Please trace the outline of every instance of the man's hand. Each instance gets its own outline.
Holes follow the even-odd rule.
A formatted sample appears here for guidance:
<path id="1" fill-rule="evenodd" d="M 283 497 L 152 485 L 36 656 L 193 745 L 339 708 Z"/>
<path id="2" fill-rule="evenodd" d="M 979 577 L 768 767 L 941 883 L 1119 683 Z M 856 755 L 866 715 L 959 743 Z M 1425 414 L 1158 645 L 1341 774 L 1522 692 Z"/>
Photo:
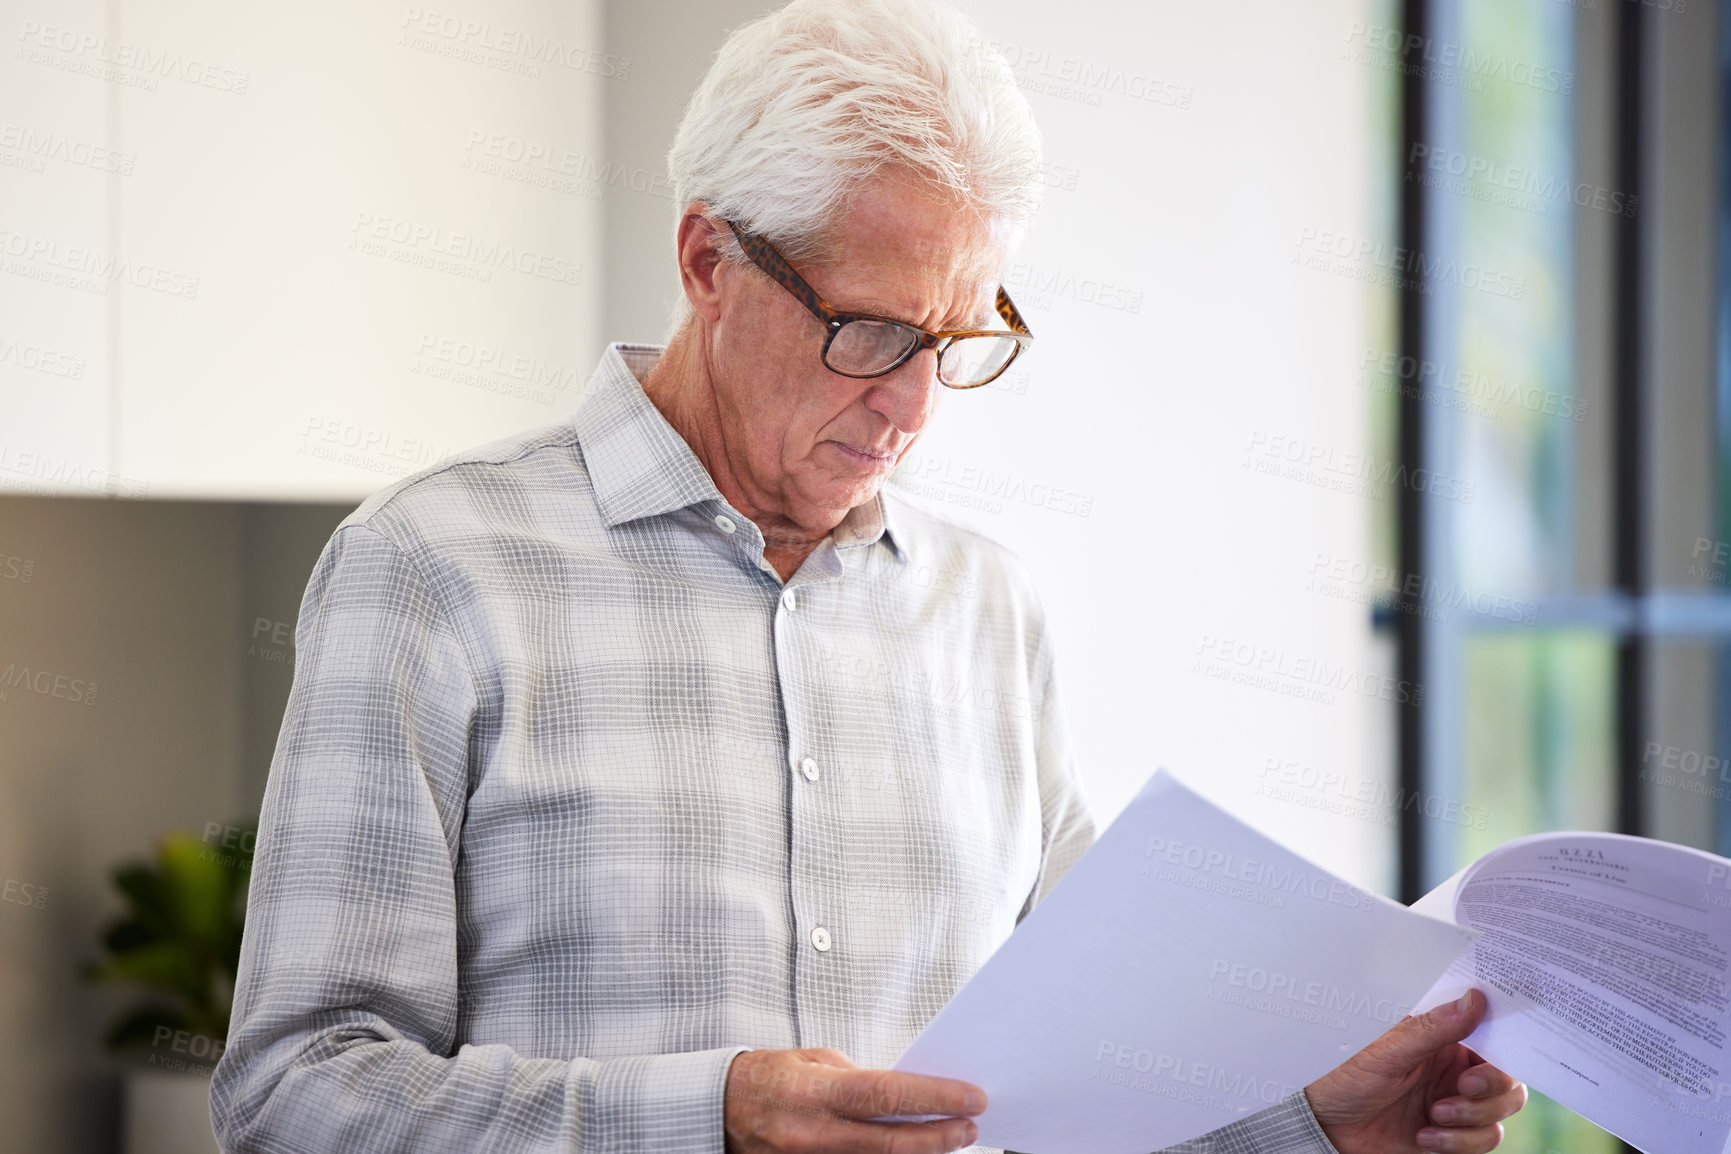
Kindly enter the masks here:
<path id="1" fill-rule="evenodd" d="M 725 1094 L 724 1122 L 727 1154 L 775 1154 L 798 1151 L 868 1154 L 941 1154 L 973 1144 L 978 1127 L 967 1118 L 986 1109 L 985 1092 L 963 1081 L 856 1067 L 846 1056 L 832 1049 L 746 1051 L 736 1057 L 729 1068 Z M 947 1115 L 931 1122 L 872 1122 L 864 1119 L 898 1115 Z"/>
<path id="2" fill-rule="evenodd" d="M 1486 1063 L 1459 1042 L 1475 1029 L 1485 1009 L 1484 994 L 1472 989 L 1460 1000 L 1405 1019 L 1343 1065 L 1305 1089 L 1314 1114 L 1339 1154 L 1413 1154 L 1420 1151 L 1478 1154 L 1494 1149 L 1502 1140 L 1501 1120 L 1520 1110 L 1526 1101 L 1526 1086 Z"/>

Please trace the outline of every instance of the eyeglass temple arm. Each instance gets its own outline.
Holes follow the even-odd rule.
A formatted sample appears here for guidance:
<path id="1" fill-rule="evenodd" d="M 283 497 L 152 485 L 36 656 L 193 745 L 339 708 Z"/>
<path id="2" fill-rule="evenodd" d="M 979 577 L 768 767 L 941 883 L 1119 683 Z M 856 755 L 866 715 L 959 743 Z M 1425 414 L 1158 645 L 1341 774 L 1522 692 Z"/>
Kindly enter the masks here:
<path id="1" fill-rule="evenodd" d="M 1004 288 L 1000 285 L 996 299 L 996 310 L 1013 331 L 1031 337 L 1033 335 Z"/>
<path id="2" fill-rule="evenodd" d="M 814 317 L 827 325 L 834 324 L 836 314 L 794 270 L 765 238 L 744 230 L 734 221 L 726 221 L 746 255 L 764 271 L 804 304 Z M 1032 334 L 1004 287 L 1000 286 L 996 298 L 995 309 L 1013 331 L 1032 338 Z M 922 347 L 930 347 L 933 342 L 929 339 L 922 342 Z"/>
<path id="3" fill-rule="evenodd" d="M 742 229 L 735 222 L 727 221 L 729 227 L 738 239 L 743 251 L 763 271 L 799 300 L 818 320 L 827 326 L 833 324 L 835 313 L 795 271 L 765 238 Z"/>

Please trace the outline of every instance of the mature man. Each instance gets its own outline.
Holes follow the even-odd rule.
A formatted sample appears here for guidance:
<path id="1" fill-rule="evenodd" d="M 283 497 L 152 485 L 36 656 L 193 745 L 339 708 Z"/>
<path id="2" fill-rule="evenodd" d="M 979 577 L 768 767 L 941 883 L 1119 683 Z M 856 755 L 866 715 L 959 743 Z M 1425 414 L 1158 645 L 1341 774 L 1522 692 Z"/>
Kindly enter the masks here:
<path id="1" fill-rule="evenodd" d="M 1036 202 L 1039 141 L 1025 102 L 961 17 L 920 0 L 802 0 L 732 36 L 691 102 L 668 162 L 682 205 L 676 250 L 686 307 L 667 348 L 611 346 L 572 419 L 465 453 L 374 494 L 339 526 L 310 579 L 297 630 L 298 667 L 266 795 L 231 1039 L 213 1082 L 213 1120 L 228 1151 L 949 1151 L 973 1142 L 984 1095 L 963 1083 L 872 1070 L 889 1064 L 1083 851 L 1094 835 L 1064 735 L 1045 620 L 1019 563 L 1000 547 L 882 490 L 883 481 L 928 423 L 943 388 L 981 385 L 1032 340 L 998 278 Z M 1218 1151 L 1488 1151 L 1525 1091 L 1459 1046 L 1483 1008 L 1476 1003 L 1404 1023 L 1327 1079 L 1207 1140 Z M 937 1122 L 870 1122 L 888 1114 L 944 1114 Z"/>

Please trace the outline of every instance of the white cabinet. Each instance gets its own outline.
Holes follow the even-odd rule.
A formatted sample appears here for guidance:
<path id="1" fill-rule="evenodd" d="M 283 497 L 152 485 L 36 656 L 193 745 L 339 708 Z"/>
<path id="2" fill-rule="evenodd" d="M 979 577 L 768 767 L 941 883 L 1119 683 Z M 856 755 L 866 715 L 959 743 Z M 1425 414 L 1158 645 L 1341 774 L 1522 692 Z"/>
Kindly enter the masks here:
<path id="1" fill-rule="evenodd" d="M 101 34 L 104 8 L 98 0 L 71 0 L 65 3 L 7 5 L 6 33 L 17 36 L 0 59 L 0 396 L 0 492 L 103 493 L 109 486 L 108 320 L 113 304 L 99 270 L 113 247 L 107 208 L 113 186 L 128 179 L 129 160 L 112 146 L 113 91 L 101 79 L 86 76 L 88 50 L 80 51 L 80 37 Z"/>
<path id="2" fill-rule="evenodd" d="M 629 86 L 630 62 L 602 53 L 599 4 L 520 0 L 451 11 L 418 6 L 151 4 L 122 0 L 110 25 L 98 4 L 72 15 L 59 3 L 25 14 L 24 57 L 5 63 L 4 93 L 41 128 L 93 142 L 124 159 L 123 173 L 52 161 L 45 173 L 0 167 L 6 207 L 0 226 L 47 239 L 90 285 L 50 284 L 6 268 L 0 304 L 0 337 L 73 352 L 87 363 L 80 382 L 0 359 L 0 444 L 8 454 L 62 455 L 127 496 L 353 500 L 454 450 L 552 420 L 568 412 L 599 348 L 602 104 L 607 86 Z M 0 485 L 25 475 L 0 456 Z"/>

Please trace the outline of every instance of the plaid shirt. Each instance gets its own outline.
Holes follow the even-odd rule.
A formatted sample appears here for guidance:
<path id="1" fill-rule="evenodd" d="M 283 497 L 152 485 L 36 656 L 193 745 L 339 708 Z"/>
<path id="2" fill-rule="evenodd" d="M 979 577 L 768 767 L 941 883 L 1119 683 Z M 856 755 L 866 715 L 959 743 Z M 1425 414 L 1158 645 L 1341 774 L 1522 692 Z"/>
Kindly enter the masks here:
<path id="1" fill-rule="evenodd" d="M 889 1066 L 1093 839 L 1054 693 L 1050 634 L 1022 566 L 1007 551 L 888 492 L 853 510 L 784 585 L 764 559 L 761 531 L 722 498 L 699 461 L 640 388 L 659 348 L 612 345 L 571 418 L 448 458 L 369 497 L 336 530 L 313 571 L 299 615 L 294 680 L 265 795 L 229 1043 L 212 1080 L 212 1120 L 228 1152 L 723 1152 L 723 1087 L 730 1060 L 744 1048 L 836 1047 L 862 1066 Z M 1301 1094 L 1210 1139 L 1212 1151 L 1328 1151 Z"/>

